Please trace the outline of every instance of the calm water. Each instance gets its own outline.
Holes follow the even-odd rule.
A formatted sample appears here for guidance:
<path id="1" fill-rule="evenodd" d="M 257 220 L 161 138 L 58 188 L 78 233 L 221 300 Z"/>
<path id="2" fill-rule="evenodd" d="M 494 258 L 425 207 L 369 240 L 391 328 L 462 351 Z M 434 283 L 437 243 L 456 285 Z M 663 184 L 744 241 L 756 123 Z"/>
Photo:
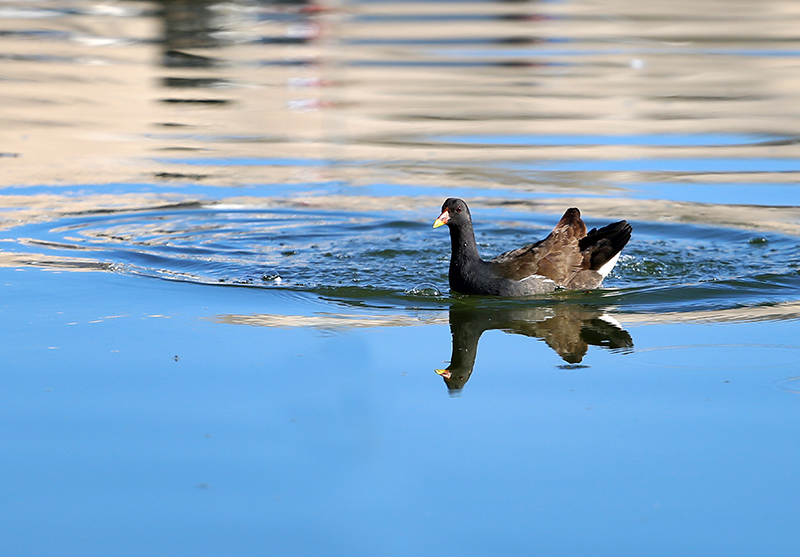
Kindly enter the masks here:
<path id="1" fill-rule="evenodd" d="M 44 1 L 0 4 L 0 273 L 3 371 L 0 375 L 0 460 L 3 556 L 105 555 L 797 555 L 800 506 L 800 194 L 799 10 L 789 1 L 609 2 L 53 2 Z M 448 232 L 430 229 L 444 198 L 456 195 L 470 201 L 481 251 L 490 256 L 544 237 L 566 208 L 578 205 L 590 227 L 625 218 L 634 226 L 634 237 L 602 290 L 519 300 L 459 298 L 448 295 Z"/>

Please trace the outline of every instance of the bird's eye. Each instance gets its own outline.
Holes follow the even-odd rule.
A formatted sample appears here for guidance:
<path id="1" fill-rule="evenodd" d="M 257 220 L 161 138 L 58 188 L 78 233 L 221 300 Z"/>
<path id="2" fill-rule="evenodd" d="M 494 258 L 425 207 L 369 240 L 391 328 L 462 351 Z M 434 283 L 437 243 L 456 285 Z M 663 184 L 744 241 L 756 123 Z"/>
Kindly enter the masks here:
<path id="1" fill-rule="evenodd" d="M 460 208 L 462 207 L 456 207 L 456 209 L 455 209 L 457 213 L 460 213 L 462 209 Z"/>

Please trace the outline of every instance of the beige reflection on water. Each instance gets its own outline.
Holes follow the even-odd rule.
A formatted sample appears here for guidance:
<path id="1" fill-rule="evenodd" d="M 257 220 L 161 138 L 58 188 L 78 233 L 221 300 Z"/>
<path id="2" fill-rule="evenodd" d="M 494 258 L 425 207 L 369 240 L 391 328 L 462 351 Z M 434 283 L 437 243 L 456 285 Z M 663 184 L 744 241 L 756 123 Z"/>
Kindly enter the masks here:
<path id="1" fill-rule="evenodd" d="M 605 160 L 656 157 L 799 157 L 797 141 L 726 146 L 570 145 L 458 145 L 435 138 L 463 134 L 551 134 L 574 135 L 757 133 L 797 136 L 800 109 L 795 40 L 800 11 L 792 0 L 690 2 L 681 0 L 644 5 L 634 0 L 542 2 L 329 2 L 289 5 L 236 2 L 117 2 L 90 0 L 36 2 L 40 16 L 31 15 L 28 2 L 5 2 L 3 80 L 0 90 L 0 180 L 6 184 L 102 183 L 189 178 L 221 185 L 337 179 L 357 185 L 379 181 L 441 187 L 498 187 L 527 191 L 572 188 L 596 195 L 658 174 L 646 172 L 513 172 L 490 169 L 483 163 L 497 161 Z M 179 159 L 189 157 L 324 159 L 328 166 L 183 165 Z M 703 183 L 744 179 L 739 173 L 687 171 L 668 174 L 675 179 Z M 747 175 L 746 180 L 783 181 L 787 176 L 770 173 Z"/>
<path id="2" fill-rule="evenodd" d="M 368 328 L 402 327 L 437 324 L 447 324 L 447 317 L 438 315 L 422 318 L 399 314 L 395 315 L 374 315 L 319 312 L 312 315 L 251 314 L 247 315 L 226 314 L 214 316 L 213 321 L 218 323 L 277 328 L 309 328 L 327 331 Z"/>
<path id="3" fill-rule="evenodd" d="M 355 328 L 371 328 L 416 326 L 447 324 L 448 318 L 433 311 L 424 317 L 401 314 L 385 315 L 385 309 L 382 315 L 368 315 L 353 313 L 341 313 L 319 312 L 309 315 L 255 314 L 221 314 L 210 318 L 216 323 L 281 328 L 310 328 L 333 331 Z M 633 327 L 651 324 L 697 323 L 737 323 L 767 321 L 780 321 L 800 319 L 800 302 L 786 302 L 760 306 L 753 306 L 720 310 L 654 313 L 623 313 L 611 308 L 605 308 L 599 313 L 613 321 L 618 322 L 620 327 Z M 540 307 L 535 311 L 543 311 Z M 536 321 L 545 319 L 532 319 Z"/>
<path id="4" fill-rule="evenodd" d="M 492 165 L 498 162 L 664 158 L 800 158 L 796 135 L 800 125 L 800 104 L 794 40 L 800 12 L 794 2 L 671 1 L 645 6 L 632 0 L 568 2 L 361 3 L 331 2 L 285 6 L 231 2 L 107 2 L 94 0 L 42 1 L 32 13 L 28 2 L 6 3 L 0 106 L 0 183 L 8 185 L 157 182 L 179 195 L 181 181 L 229 186 L 338 180 L 353 186 L 381 182 L 450 189 L 480 188 L 543 194 L 537 201 L 518 204 L 520 208 L 557 214 L 571 204 L 596 217 L 707 223 L 799 234 L 800 212 L 796 207 L 743 206 L 642 200 L 631 201 L 624 196 L 627 184 L 667 179 L 685 183 L 786 182 L 790 173 L 593 171 L 587 172 L 516 171 Z M 474 134 L 583 135 L 757 133 L 788 136 L 789 140 L 737 145 L 650 146 L 633 144 L 549 145 L 458 144 L 437 138 Z M 0 201 L 6 223 L 40 219 L 76 203 L 67 197 L 2 195 Z M 253 204 L 310 204 L 332 208 L 367 209 L 386 201 L 364 196 L 300 191 L 288 200 L 240 197 L 231 189 L 231 201 Z M 137 203 L 124 194 L 91 194 L 83 202 L 104 208 L 149 206 L 158 196 Z M 403 208 L 438 207 L 442 199 L 424 194 L 394 200 Z M 186 158 L 224 159 L 227 164 L 182 164 Z M 249 164 L 235 161 L 286 159 L 282 164 Z M 476 206 L 497 203 L 490 197 L 473 199 Z M 758 54 L 766 50 L 787 53 L 784 57 Z"/>

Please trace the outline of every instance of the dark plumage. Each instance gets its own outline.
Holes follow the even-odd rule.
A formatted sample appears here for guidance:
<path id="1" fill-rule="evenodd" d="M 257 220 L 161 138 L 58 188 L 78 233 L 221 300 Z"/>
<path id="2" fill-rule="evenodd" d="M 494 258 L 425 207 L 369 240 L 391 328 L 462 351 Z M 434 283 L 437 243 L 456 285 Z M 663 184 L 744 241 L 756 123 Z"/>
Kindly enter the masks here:
<path id="1" fill-rule="evenodd" d="M 501 330 L 506 333 L 522 335 L 541 339 L 561 356 L 566 363 L 574 365 L 580 363 L 588 351 L 590 345 L 613 350 L 633 349 L 633 339 L 612 316 L 606 314 L 603 310 L 572 303 L 559 303 L 543 305 L 477 306 L 456 299 L 449 312 L 449 320 L 452 337 L 452 355 L 447 369 L 437 369 L 436 373 L 442 376 L 450 392 L 461 390 L 472 374 L 481 335 L 488 330 Z"/>
<path id="2" fill-rule="evenodd" d="M 621 251 L 630 239 L 632 227 L 624 220 L 588 232 L 577 208 L 569 208 L 554 229 L 545 239 L 530 245 L 504 253 L 489 261 L 482 260 L 477 248 L 469 208 L 462 199 L 450 198 L 443 203 L 441 216 L 435 220 L 434 228 L 446 224 L 450 231 L 452 249 L 449 272 L 450 290 L 464 294 L 519 296 L 550 292 L 559 288 L 588 290 L 597 288 L 612 269 Z"/>

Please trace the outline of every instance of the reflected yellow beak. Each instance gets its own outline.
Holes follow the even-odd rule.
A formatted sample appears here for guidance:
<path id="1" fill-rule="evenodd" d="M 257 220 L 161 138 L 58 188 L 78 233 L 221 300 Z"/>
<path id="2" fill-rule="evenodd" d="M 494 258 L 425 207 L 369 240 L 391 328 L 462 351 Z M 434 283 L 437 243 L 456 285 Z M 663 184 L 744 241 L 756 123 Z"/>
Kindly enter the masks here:
<path id="1" fill-rule="evenodd" d="M 437 228 L 447 223 L 449 219 L 449 213 L 446 209 L 434 222 L 433 224 L 433 228 Z"/>
<path id="2" fill-rule="evenodd" d="M 451 374 L 449 370 L 445 369 L 435 369 L 434 371 L 439 375 L 445 378 L 450 378 Z"/>

